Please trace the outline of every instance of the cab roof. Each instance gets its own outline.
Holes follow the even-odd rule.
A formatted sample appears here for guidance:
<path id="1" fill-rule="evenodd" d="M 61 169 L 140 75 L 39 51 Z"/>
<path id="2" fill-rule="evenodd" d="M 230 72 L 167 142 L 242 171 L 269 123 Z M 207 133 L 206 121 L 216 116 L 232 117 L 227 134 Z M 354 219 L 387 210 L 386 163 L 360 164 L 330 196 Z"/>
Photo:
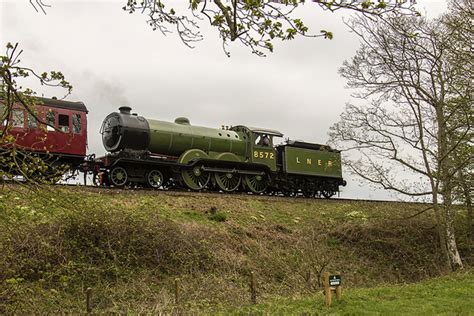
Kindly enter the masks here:
<path id="1" fill-rule="evenodd" d="M 255 127 L 245 126 L 241 126 L 243 125 L 237 127 L 242 127 L 254 133 L 271 135 L 274 136 L 279 137 L 283 137 L 284 134 L 278 131 L 270 129 L 264 128 Z"/>

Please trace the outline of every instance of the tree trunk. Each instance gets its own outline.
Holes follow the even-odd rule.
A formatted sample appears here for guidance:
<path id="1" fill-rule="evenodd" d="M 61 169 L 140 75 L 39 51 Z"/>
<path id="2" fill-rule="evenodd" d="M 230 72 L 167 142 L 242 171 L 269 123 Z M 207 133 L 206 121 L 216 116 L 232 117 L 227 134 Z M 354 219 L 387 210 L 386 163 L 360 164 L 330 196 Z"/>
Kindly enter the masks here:
<path id="1" fill-rule="evenodd" d="M 451 192 L 444 192 L 449 193 L 448 196 L 444 196 L 444 212 L 446 220 L 446 226 L 445 224 L 446 234 L 446 238 L 448 254 L 450 259 L 451 270 L 455 271 L 463 267 L 462 261 L 460 255 L 458 251 L 457 244 L 455 238 L 454 217 L 451 200 Z"/>
<path id="2" fill-rule="evenodd" d="M 438 235 L 440 244 L 442 258 L 445 263 L 445 269 L 451 269 L 451 263 L 449 257 L 447 246 L 447 242 L 445 225 L 442 219 L 443 217 L 441 213 L 440 207 L 437 200 L 438 196 L 437 192 L 435 187 L 433 187 L 433 196 L 432 194 L 433 202 L 433 209 L 434 209 L 437 226 Z"/>
<path id="3" fill-rule="evenodd" d="M 440 212 L 442 216 L 441 221 L 443 224 L 447 252 L 451 270 L 455 271 L 463 266 L 457 247 L 455 236 L 454 224 L 454 216 L 452 206 L 452 185 L 450 169 L 451 167 L 448 158 L 448 140 L 446 119 L 444 111 L 444 103 L 441 102 L 435 106 L 438 126 L 437 136 L 438 154 L 438 180 L 441 187 L 439 191 L 442 195 L 443 199 L 443 212 Z"/>

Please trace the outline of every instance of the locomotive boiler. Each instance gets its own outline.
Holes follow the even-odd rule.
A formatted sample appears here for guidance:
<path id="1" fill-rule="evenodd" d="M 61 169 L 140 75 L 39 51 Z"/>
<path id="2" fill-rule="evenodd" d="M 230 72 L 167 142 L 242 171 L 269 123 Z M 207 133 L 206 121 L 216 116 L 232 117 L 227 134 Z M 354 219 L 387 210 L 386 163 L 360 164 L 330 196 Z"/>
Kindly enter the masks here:
<path id="1" fill-rule="evenodd" d="M 281 193 L 287 195 L 321 196 L 330 197 L 339 191 L 339 186 L 347 184 L 342 178 L 340 151 L 332 149 L 328 146 L 298 141 L 288 141 L 284 144 L 274 146 L 274 138 L 284 135 L 275 130 L 239 125 L 224 129 L 211 128 L 192 125 L 187 118 L 179 117 L 173 123 L 146 118 L 131 112 L 130 107 L 121 107 L 118 112 L 111 113 L 104 119 L 101 130 L 103 144 L 109 154 L 95 160 L 95 180 L 101 184 L 117 186 L 145 184 L 154 188 L 177 186 L 195 190 L 247 191 L 254 193 Z"/>
<path id="2" fill-rule="evenodd" d="M 192 126 L 187 118 L 181 117 L 177 118 L 174 122 L 175 123 L 149 119 L 131 113 L 131 108 L 127 107 L 121 107 L 118 112 L 112 113 L 105 118 L 101 130 L 103 143 L 106 150 L 110 152 L 114 152 L 125 150 L 149 151 L 153 153 L 158 153 L 170 156 L 179 156 L 187 150 L 194 148 L 207 152 L 212 153 L 230 152 L 243 157 L 245 150 L 245 143 L 236 132 L 196 126 Z"/>

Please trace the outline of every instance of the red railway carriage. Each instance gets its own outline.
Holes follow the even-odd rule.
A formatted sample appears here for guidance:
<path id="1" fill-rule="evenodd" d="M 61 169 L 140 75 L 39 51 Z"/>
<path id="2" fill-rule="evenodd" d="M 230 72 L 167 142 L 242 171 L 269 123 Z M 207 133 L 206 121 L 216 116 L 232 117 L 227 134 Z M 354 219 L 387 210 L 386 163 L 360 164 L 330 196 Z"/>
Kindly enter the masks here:
<path id="1" fill-rule="evenodd" d="M 8 132 L 16 138 L 15 144 L 23 150 L 27 151 L 52 154 L 53 156 L 57 156 L 59 161 L 73 165 L 81 163 L 86 155 L 87 139 L 87 115 L 88 111 L 83 102 L 73 102 L 54 99 L 38 98 L 40 103 L 35 106 L 35 111 L 39 121 L 21 106 L 16 104 L 12 110 L 10 119 L 12 127 Z M 48 125 L 41 124 L 39 120 L 48 124 Z"/>

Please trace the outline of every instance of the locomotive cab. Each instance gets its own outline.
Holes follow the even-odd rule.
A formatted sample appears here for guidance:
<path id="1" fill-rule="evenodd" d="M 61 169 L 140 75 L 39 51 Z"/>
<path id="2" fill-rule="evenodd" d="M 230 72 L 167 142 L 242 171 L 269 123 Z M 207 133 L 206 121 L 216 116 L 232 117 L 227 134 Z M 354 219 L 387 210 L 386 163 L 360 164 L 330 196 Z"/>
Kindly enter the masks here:
<path id="1" fill-rule="evenodd" d="M 237 126 L 232 129 L 242 131 L 248 135 L 248 148 L 247 152 L 249 161 L 255 163 L 263 164 L 269 167 L 270 171 L 277 171 L 277 154 L 275 149 L 273 145 L 273 141 L 274 137 L 283 137 L 282 133 L 278 131 L 269 129 L 250 127 L 241 126 Z"/>

